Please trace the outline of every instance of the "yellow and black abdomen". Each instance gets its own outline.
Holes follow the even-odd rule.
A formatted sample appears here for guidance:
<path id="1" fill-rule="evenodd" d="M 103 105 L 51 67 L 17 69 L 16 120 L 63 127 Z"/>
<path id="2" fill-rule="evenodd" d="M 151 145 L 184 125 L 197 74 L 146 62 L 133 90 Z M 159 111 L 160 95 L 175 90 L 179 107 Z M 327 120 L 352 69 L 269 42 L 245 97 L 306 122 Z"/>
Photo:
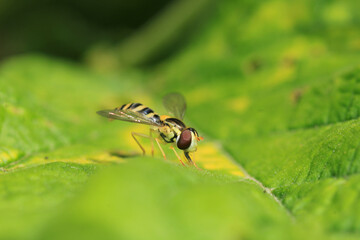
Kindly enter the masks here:
<path id="1" fill-rule="evenodd" d="M 125 104 L 120 107 L 119 110 L 126 110 L 138 113 L 142 115 L 147 118 L 151 119 L 155 122 L 161 123 L 160 116 L 153 111 L 153 110 L 148 107 L 145 106 L 140 103 L 127 103 L 129 104 Z"/>

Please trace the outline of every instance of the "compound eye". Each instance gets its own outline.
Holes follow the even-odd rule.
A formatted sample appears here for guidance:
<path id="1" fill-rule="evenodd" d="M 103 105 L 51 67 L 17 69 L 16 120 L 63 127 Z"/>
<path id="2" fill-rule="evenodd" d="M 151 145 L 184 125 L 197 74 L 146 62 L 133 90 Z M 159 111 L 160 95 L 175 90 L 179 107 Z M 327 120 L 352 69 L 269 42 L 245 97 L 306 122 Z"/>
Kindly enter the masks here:
<path id="1" fill-rule="evenodd" d="M 192 138 L 191 131 L 187 129 L 185 130 L 181 133 L 181 134 L 177 143 L 177 147 L 182 150 L 184 150 L 188 148 L 189 147 L 190 147 L 192 140 Z"/>

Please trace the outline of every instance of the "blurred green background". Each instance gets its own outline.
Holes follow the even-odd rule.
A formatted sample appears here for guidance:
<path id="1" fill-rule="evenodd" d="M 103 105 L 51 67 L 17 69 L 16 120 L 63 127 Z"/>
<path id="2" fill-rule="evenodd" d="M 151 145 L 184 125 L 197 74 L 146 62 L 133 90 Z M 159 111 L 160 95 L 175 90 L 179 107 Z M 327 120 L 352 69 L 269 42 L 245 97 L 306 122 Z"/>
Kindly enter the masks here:
<path id="1" fill-rule="evenodd" d="M 1 2 L 0 8 L 1 50 L 0 48 L 2 58 L 10 55 L 32 51 L 40 51 L 47 54 L 79 60 L 89 48 L 98 43 L 102 43 L 114 44 L 121 41 L 135 31 L 169 4 L 172 1 L 166 0 L 155 0 L 150 2 L 138 0 L 134 1 L 114 1 L 110 0 L 100 1 L 66 1 L 68 0 L 54 1 L 39 0 L 25 1 L 20 0 L 16 1 L 6 0 Z"/>
<path id="2" fill-rule="evenodd" d="M 0 239 L 305 239 L 358 239 L 360 235 L 359 135 L 360 131 L 360 27 L 359 2 L 354 0 L 336 1 L 290 1 L 200 0 L 114 1 L 90 2 L 86 1 L 4 0 L 0 5 Z M 162 114 L 166 113 L 161 103 L 162 96 L 173 91 L 181 92 L 189 102 L 185 122 L 196 129 L 206 139 L 200 143 L 195 160 L 203 170 L 181 166 L 167 147 L 168 161 L 164 161 L 157 149 L 154 158 L 136 154 L 139 150 L 130 135 L 131 131 L 147 133 L 147 127 L 117 121 L 109 122 L 95 114 L 96 110 L 116 107 L 129 102 L 141 102 Z M 144 139 L 147 149 L 151 145 Z"/>

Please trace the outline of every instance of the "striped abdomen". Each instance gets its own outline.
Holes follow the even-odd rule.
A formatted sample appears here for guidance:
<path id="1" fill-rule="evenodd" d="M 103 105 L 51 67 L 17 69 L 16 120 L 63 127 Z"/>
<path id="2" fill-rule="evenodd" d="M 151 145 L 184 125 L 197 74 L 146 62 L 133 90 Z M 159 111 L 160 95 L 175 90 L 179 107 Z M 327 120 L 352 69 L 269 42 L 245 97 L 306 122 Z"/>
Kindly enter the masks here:
<path id="1" fill-rule="evenodd" d="M 151 109 L 145 106 L 140 103 L 127 103 L 129 104 L 125 104 L 120 107 L 119 110 L 126 110 L 136 112 L 141 114 L 147 118 L 151 119 L 155 122 L 161 122 L 160 117 L 158 114 L 154 113 L 155 112 Z"/>

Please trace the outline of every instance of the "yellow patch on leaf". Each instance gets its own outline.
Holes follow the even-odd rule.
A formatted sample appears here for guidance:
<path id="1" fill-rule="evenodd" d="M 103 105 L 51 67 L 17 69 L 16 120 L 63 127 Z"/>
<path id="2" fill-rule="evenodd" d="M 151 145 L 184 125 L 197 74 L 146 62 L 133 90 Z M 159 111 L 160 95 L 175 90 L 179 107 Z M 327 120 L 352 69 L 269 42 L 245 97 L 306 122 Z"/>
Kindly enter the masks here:
<path id="1" fill-rule="evenodd" d="M 26 162 L 17 164 L 11 167 L 6 169 L 7 171 L 16 170 L 21 168 L 34 166 L 46 164 L 55 162 L 59 162 L 83 164 L 90 164 L 99 163 L 103 164 L 112 163 L 122 163 L 126 162 L 124 159 L 120 158 L 109 153 L 101 152 L 102 153 L 90 154 L 85 156 L 81 156 L 66 158 L 49 158 L 45 156 L 38 156 L 30 157 Z"/>
<path id="2" fill-rule="evenodd" d="M 226 172 L 232 175 L 243 177 L 246 175 L 238 165 L 222 151 L 220 147 L 216 144 L 212 142 L 207 142 L 209 143 L 204 143 L 199 146 L 197 151 L 195 154 L 194 160 L 199 165 L 204 168 L 208 170 L 217 170 Z"/>
<path id="3" fill-rule="evenodd" d="M 234 111 L 238 113 L 241 113 L 245 111 L 248 107 L 250 103 L 250 102 L 249 98 L 245 96 L 240 96 L 242 97 L 239 97 L 232 99 L 228 101 L 228 107 L 229 109 Z"/>
<path id="4" fill-rule="evenodd" d="M 274 86 L 285 82 L 291 80 L 295 72 L 295 69 L 292 67 L 279 67 L 274 73 L 271 77 L 270 75 L 266 85 L 270 86 Z"/>
<path id="5" fill-rule="evenodd" d="M 8 163 L 13 160 L 18 158 L 20 154 L 19 151 L 18 151 L 14 149 L 9 149 L 7 150 L 0 150 L 0 164 L 4 164 Z"/>

